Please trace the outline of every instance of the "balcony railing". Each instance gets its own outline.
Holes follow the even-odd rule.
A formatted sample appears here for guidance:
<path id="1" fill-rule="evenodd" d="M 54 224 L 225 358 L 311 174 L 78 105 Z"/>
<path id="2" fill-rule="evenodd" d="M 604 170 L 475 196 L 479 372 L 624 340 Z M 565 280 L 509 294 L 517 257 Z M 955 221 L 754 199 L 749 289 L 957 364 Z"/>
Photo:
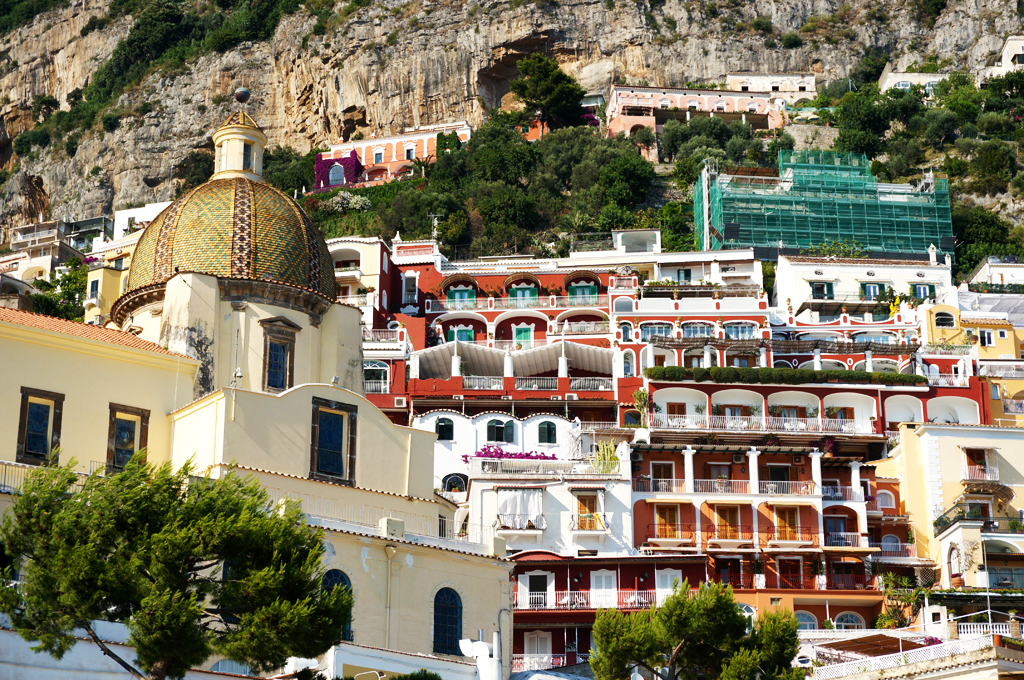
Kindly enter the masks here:
<path id="1" fill-rule="evenodd" d="M 502 339 L 490 341 L 495 349 L 516 351 L 527 350 L 554 343 L 555 338 L 546 338 L 530 337 L 532 338 L 508 339 Z"/>
<path id="2" fill-rule="evenodd" d="M 781 541 L 808 543 L 816 543 L 818 535 L 817 529 L 810 527 L 794 527 L 778 526 L 770 529 L 769 538 L 769 542 L 783 542 Z"/>
<path id="3" fill-rule="evenodd" d="M 710 580 L 712 582 L 730 585 L 735 589 L 752 589 L 753 585 L 753 575 L 748 572 L 743 574 L 712 574 Z"/>
<path id="4" fill-rule="evenodd" d="M 569 390 L 573 392 L 580 391 L 608 391 L 612 390 L 613 382 L 613 378 L 593 377 L 580 377 L 576 378 L 570 378 Z"/>
<path id="5" fill-rule="evenodd" d="M 759 481 L 759 493 L 767 495 L 810 495 L 814 494 L 814 482 L 809 480 L 803 481 Z"/>
<path id="6" fill-rule="evenodd" d="M 969 355 L 974 345 L 968 344 L 939 344 L 930 344 L 923 346 L 920 350 L 923 354 L 932 355 Z"/>
<path id="7" fill-rule="evenodd" d="M 364 394 L 389 394 L 389 385 L 387 380 L 364 380 Z"/>
<path id="8" fill-rule="evenodd" d="M 604 294 L 601 295 L 588 295 L 556 296 L 552 297 L 553 306 L 559 308 L 590 307 L 608 307 L 608 296 Z"/>
<path id="9" fill-rule="evenodd" d="M 565 460 L 549 460 L 498 458 L 470 458 L 472 475 L 529 476 L 580 476 L 619 477 L 619 461 L 599 462 Z"/>
<path id="10" fill-rule="evenodd" d="M 705 429 L 729 431 L 768 431 L 794 434 L 809 433 L 873 434 L 874 430 L 870 422 L 861 420 L 802 418 L 747 416 L 706 415 L 702 414 L 682 415 L 651 414 L 651 427 L 669 429 Z"/>
<path id="11" fill-rule="evenodd" d="M 685 479 L 651 478 L 642 476 L 633 479 L 633 490 L 637 492 L 670 493 L 684 493 L 687 491 Z"/>
<path id="12" fill-rule="evenodd" d="M 1011 414 L 1024 414 L 1024 400 L 1003 399 L 1002 404 L 1004 413 Z"/>
<path id="13" fill-rule="evenodd" d="M 967 387 L 969 383 L 969 379 L 965 375 L 953 374 L 927 374 L 928 384 L 934 386 L 959 387 Z"/>
<path id="14" fill-rule="evenodd" d="M 518 390 L 530 390 L 553 391 L 558 390 L 558 378 L 554 377 L 517 377 L 515 380 L 515 388 Z"/>
<path id="15" fill-rule="evenodd" d="M 580 427 L 583 432 L 593 432 L 607 430 L 621 429 L 625 427 L 616 421 L 585 421 L 580 423 Z"/>
<path id="16" fill-rule="evenodd" d="M 499 376 L 463 376 L 462 381 L 463 390 L 503 390 L 504 386 L 503 377 Z"/>
<path id="17" fill-rule="evenodd" d="M 488 309 L 488 300 L 485 298 L 477 298 L 475 299 L 450 299 L 428 300 L 429 311 L 456 311 Z"/>
<path id="18" fill-rule="evenodd" d="M 648 609 L 658 602 L 658 590 L 622 590 L 600 589 L 598 590 L 556 591 L 552 594 L 545 591 L 535 592 L 523 592 L 519 590 L 514 591 L 513 605 L 516 610 L 535 610 L 552 609 L 557 610 L 617 608 L 622 609 Z"/>
<path id="19" fill-rule="evenodd" d="M 337 303 L 355 306 L 364 306 L 368 304 L 368 297 L 365 293 L 361 295 L 355 295 L 337 296 Z"/>
<path id="20" fill-rule="evenodd" d="M 985 466 L 970 465 L 962 467 L 961 479 L 965 481 L 999 481 L 999 473 L 997 468 L 993 466 Z"/>
<path id="21" fill-rule="evenodd" d="M 871 542 L 869 547 L 881 549 L 877 555 L 878 557 L 901 558 L 916 558 L 916 544 L 885 542 Z"/>
<path id="22" fill-rule="evenodd" d="M 362 277 L 362 272 L 360 267 L 335 267 L 335 276 L 338 278 L 356 278 L 358 279 Z"/>
<path id="23" fill-rule="evenodd" d="M 542 514 L 538 515 L 520 514 L 498 514 L 495 523 L 494 528 L 499 531 L 543 531 L 546 527 L 546 519 Z"/>
<path id="24" fill-rule="evenodd" d="M 765 587 L 779 589 L 788 589 L 815 590 L 818 586 L 817 579 L 814 575 L 794 574 L 780 574 L 770 573 L 765 575 Z"/>
<path id="25" fill-rule="evenodd" d="M 534 297 L 518 298 L 514 297 L 506 298 L 493 298 L 494 309 L 531 309 L 549 306 L 549 300 L 547 296 L 542 297 Z"/>
<path id="26" fill-rule="evenodd" d="M 749 480 L 738 480 L 718 479 L 712 480 L 697 479 L 693 481 L 695 493 L 750 494 L 750 484 Z"/>
<path id="27" fill-rule="evenodd" d="M 539 671 L 566 666 L 566 654 L 512 654 L 512 672 L 533 671 Z"/>
<path id="28" fill-rule="evenodd" d="M 118 465 L 114 463 L 106 461 L 90 461 L 90 467 L 89 471 L 90 475 L 95 474 L 99 474 L 105 476 L 109 476 L 120 473 L 124 471 L 124 465 Z"/>
<path id="29" fill-rule="evenodd" d="M 707 540 L 711 541 L 732 540 L 753 540 L 753 532 L 752 525 L 738 525 L 720 524 L 716 526 L 711 526 L 707 529 L 706 534 Z"/>
<path id="30" fill-rule="evenodd" d="M 862 535 L 857 532 L 827 532 L 825 545 L 829 547 L 847 547 L 854 548 L 867 547 Z"/>
<path id="31" fill-rule="evenodd" d="M 993 634 L 1001 635 L 1010 637 L 1010 624 L 1007 622 L 993 622 L 992 624 L 986 623 L 957 623 L 958 635 L 959 639 L 968 639 Z"/>
<path id="32" fill-rule="evenodd" d="M 369 329 L 364 327 L 362 331 L 362 337 L 365 342 L 398 343 L 400 340 L 399 330 L 383 329 Z"/>
<path id="33" fill-rule="evenodd" d="M 991 588 L 1020 590 L 1024 589 L 1024 569 L 1018 568 L 1001 568 L 989 567 L 989 584 Z"/>
<path id="34" fill-rule="evenodd" d="M 875 590 L 875 578 L 861 575 L 828 574 L 826 578 L 827 589 L 832 590 Z"/>
<path id="35" fill-rule="evenodd" d="M 557 332 L 563 334 L 602 334 L 610 332 L 610 327 L 608 322 L 566 322 L 557 327 Z"/>
<path id="36" fill-rule="evenodd" d="M 0 493 L 12 494 L 20 492 L 24 484 L 26 476 L 32 471 L 37 469 L 40 466 L 10 462 L 0 462 Z M 80 491 L 87 475 L 79 473 L 79 480 L 72 488 L 73 491 Z"/>
<path id="37" fill-rule="evenodd" d="M 849 486 L 823 486 L 822 491 L 823 501 L 830 501 L 863 502 L 864 496 L 862 491 Z"/>
<path id="38" fill-rule="evenodd" d="M 665 523 L 648 524 L 648 540 L 668 540 L 693 541 L 695 534 L 695 525 L 688 523 L 673 524 Z"/>
<path id="39" fill-rule="evenodd" d="M 569 530 L 576 532 L 588 531 L 597 532 L 605 532 L 609 529 L 607 519 L 604 513 L 585 513 L 571 516 L 569 524 Z"/>

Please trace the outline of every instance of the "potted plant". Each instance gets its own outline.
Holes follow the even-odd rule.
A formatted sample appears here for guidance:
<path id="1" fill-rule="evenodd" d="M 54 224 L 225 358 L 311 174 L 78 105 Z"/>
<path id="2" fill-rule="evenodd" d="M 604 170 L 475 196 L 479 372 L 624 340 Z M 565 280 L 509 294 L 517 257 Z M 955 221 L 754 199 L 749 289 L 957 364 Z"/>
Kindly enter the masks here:
<path id="1" fill-rule="evenodd" d="M 965 583 L 964 579 L 961 573 L 951 573 L 950 578 L 950 583 L 953 588 L 960 588 L 964 587 Z"/>
<path id="2" fill-rule="evenodd" d="M 774 417 L 781 417 L 783 413 L 783 407 L 779 405 L 769 405 L 768 410 L 769 416 Z"/>
<path id="3" fill-rule="evenodd" d="M 1024 524 L 1018 519 L 1014 518 L 1009 521 L 1007 527 L 1010 532 L 1015 533 L 1021 533 L 1024 529 Z"/>
<path id="4" fill-rule="evenodd" d="M 834 406 L 825 407 L 825 417 L 829 419 L 836 419 L 839 413 L 839 408 Z"/>
<path id="5" fill-rule="evenodd" d="M 717 492 L 723 493 L 727 490 L 729 481 L 727 477 L 721 474 L 715 481 L 715 487 Z"/>

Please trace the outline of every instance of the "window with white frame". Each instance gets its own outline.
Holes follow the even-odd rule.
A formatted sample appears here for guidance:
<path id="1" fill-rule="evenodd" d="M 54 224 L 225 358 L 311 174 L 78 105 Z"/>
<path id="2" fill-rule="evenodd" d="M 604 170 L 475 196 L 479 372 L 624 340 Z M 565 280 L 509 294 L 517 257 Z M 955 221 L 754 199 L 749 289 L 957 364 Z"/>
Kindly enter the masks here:
<path id="1" fill-rule="evenodd" d="M 405 149 L 405 160 L 414 160 L 415 156 L 415 148 L 410 146 Z"/>
<path id="2" fill-rule="evenodd" d="M 731 339 L 739 339 L 743 340 L 754 339 L 757 327 L 751 324 L 727 324 L 725 327 L 726 336 Z"/>
<path id="3" fill-rule="evenodd" d="M 888 491 L 883 490 L 878 492 L 877 497 L 879 508 L 895 508 L 895 495 Z"/>
<path id="4" fill-rule="evenodd" d="M 383 163 L 383 155 L 384 155 L 382 151 L 374 151 L 374 164 L 379 164 Z"/>
<path id="5" fill-rule="evenodd" d="M 835 621 L 835 628 L 839 630 L 860 630 L 865 628 L 865 623 L 863 617 L 854 612 L 844 612 L 836 616 Z"/>
<path id="6" fill-rule="evenodd" d="M 1008 337 L 1007 332 L 1006 330 L 998 330 L 997 335 L 999 339 L 1005 339 Z"/>
<path id="7" fill-rule="evenodd" d="M 634 366 L 635 362 L 634 353 L 630 350 L 626 350 L 623 354 L 623 377 L 632 377 L 634 374 Z"/>
<path id="8" fill-rule="evenodd" d="M 798 622 L 798 630 L 814 630 L 818 628 L 817 618 L 809 612 L 805 611 L 795 611 L 795 617 Z"/>
<path id="9" fill-rule="evenodd" d="M 711 324 L 699 323 L 690 323 L 683 326 L 683 337 L 687 338 L 704 337 L 713 337 L 714 328 Z"/>
<path id="10" fill-rule="evenodd" d="M 979 344 L 983 347 L 988 347 L 994 345 L 993 335 L 993 331 L 989 329 L 978 329 Z"/>
<path id="11" fill-rule="evenodd" d="M 501 530 L 529 531 L 536 530 L 542 530 L 546 528 L 546 522 L 543 511 L 543 489 L 513 488 L 497 488 L 497 513 L 498 525 Z"/>
<path id="12" fill-rule="evenodd" d="M 403 274 L 403 304 L 412 305 L 416 304 L 418 300 L 418 273 L 407 272 Z"/>

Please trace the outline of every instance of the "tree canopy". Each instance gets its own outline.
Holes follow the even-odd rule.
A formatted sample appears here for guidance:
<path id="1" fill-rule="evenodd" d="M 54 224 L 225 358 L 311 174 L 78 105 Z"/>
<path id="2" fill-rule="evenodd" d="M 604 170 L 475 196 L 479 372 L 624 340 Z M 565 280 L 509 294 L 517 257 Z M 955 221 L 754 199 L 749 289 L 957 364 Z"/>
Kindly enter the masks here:
<path id="1" fill-rule="evenodd" d="M 63 265 L 68 271 L 59 274 L 56 270 L 52 271 L 49 280 L 37 280 L 32 284 L 41 292 L 32 295 L 33 311 L 38 313 L 74 321 L 82 321 L 84 317 L 84 305 L 87 285 L 88 269 L 80 259 L 72 258 Z"/>
<path id="2" fill-rule="evenodd" d="M 169 465 L 146 465 L 143 450 L 118 474 L 81 479 L 73 470 L 74 462 L 32 470 L 0 527 L 0 538 L 21 565 L 21 585 L 12 584 L 9 570 L 0 589 L 0 608 L 24 639 L 38 643 L 34 648 L 59 659 L 76 644 L 75 628 L 83 630 L 102 650 L 135 677 L 156 680 L 181 676 L 216 652 L 260 672 L 281 667 L 290 656 L 314 657 L 340 641 L 351 612 L 351 592 L 344 588 L 321 589 L 322 532 L 307 525 L 297 503 L 289 502 L 276 507 L 256 480 L 231 473 L 220 479 L 194 478 L 188 464 L 175 473 Z M 126 623 L 138 668 L 116 654 L 97 637 L 92 627 L 95 620 Z"/>
<path id="3" fill-rule="evenodd" d="M 693 594 L 685 581 L 677 585 L 663 604 L 649 611 L 626 613 L 613 609 L 600 610 L 592 630 L 597 649 L 590 660 L 597 680 L 628 680 L 634 667 L 639 666 L 661 680 L 702 677 L 708 680 L 800 680 L 805 673 L 791 664 L 798 650 L 797 622 L 792 613 L 784 610 L 764 613 L 752 625 L 736 603 L 730 586 L 703 582 Z"/>
<path id="4" fill-rule="evenodd" d="M 580 124 L 584 111 L 580 105 L 585 92 L 574 78 L 562 71 L 557 61 L 540 53 L 533 53 L 522 59 L 515 64 L 524 77 L 510 81 L 510 89 L 524 106 L 527 112 L 552 128 L 576 125 Z"/>

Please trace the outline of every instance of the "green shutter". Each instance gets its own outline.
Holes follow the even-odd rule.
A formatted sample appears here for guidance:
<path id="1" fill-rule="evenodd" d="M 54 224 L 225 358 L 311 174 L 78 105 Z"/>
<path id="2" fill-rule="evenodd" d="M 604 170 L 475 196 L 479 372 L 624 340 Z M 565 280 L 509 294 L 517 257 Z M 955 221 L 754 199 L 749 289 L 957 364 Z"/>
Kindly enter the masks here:
<path id="1" fill-rule="evenodd" d="M 504 425 L 504 441 L 507 443 L 513 443 L 513 426 L 512 421 L 507 421 Z"/>
<path id="2" fill-rule="evenodd" d="M 453 328 L 449 328 L 448 332 L 447 333 L 447 337 L 449 342 L 453 342 L 456 338 L 455 334 L 455 330 Z"/>
<path id="3" fill-rule="evenodd" d="M 539 296 L 539 291 L 536 287 L 532 287 L 528 289 L 528 297 L 534 300 L 537 300 Z"/>
<path id="4" fill-rule="evenodd" d="M 495 420 L 488 421 L 487 430 L 487 441 L 492 442 L 497 441 L 496 432 L 496 425 L 499 422 Z"/>
<path id="5" fill-rule="evenodd" d="M 470 289 L 467 295 L 467 299 L 475 301 L 477 296 L 476 295 L 476 290 L 474 289 Z"/>
<path id="6" fill-rule="evenodd" d="M 929 298 L 933 300 L 934 301 L 936 297 L 936 292 L 935 285 L 928 285 L 929 294 Z"/>
<path id="7" fill-rule="evenodd" d="M 834 290 L 832 282 L 825 282 L 826 292 L 826 299 L 830 300 L 834 299 Z"/>
<path id="8" fill-rule="evenodd" d="M 867 284 L 865 283 L 860 283 L 860 294 L 861 296 L 866 298 L 867 296 Z"/>

